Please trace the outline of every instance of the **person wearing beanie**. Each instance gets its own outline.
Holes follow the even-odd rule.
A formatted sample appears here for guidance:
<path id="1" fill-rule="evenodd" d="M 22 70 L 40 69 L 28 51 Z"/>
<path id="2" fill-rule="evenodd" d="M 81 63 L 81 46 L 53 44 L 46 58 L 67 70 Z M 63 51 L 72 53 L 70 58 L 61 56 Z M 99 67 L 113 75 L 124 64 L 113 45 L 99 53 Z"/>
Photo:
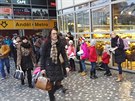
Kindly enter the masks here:
<path id="1" fill-rule="evenodd" d="M 95 79 L 98 78 L 96 74 L 96 68 L 95 70 L 96 66 L 97 56 L 96 49 L 95 44 L 96 46 L 96 40 L 94 39 L 92 39 L 90 43 L 91 45 L 89 51 L 89 60 L 91 63 L 90 76 L 91 79 Z"/>
<path id="2" fill-rule="evenodd" d="M 86 38 L 83 37 L 79 38 L 79 40 L 81 45 L 80 46 L 80 52 L 81 50 L 83 54 L 80 55 L 80 58 L 82 67 L 82 71 L 81 75 L 84 76 L 86 75 L 86 71 L 85 60 L 89 58 L 87 57 L 89 57 L 87 44 L 86 45 L 85 39 Z"/>
<path id="3" fill-rule="evenodd" d="M 67 51 L 68 56 L 70 64 L 71 69 L 70 67 L 71 72 L 72 71 L 73 71 L 77 70 L 75 68 L 75 64 L 74 60 L 75 56 L 75 48 L 73 44 L 73 41 L 71 40 L 70 39 L 69 44 Z"/>
<path id="4" fill-rule="evenodd" d="M 107 43 L 104 48 L 103 54 L 102 55 L 102 59 L 103 65 L 105 69 L 106 72 L 103 74 L 106 76 L 111 76 L 112 75 L 110 69 L 108 65 L 109 64 L 110 56 L 110 52 L 109 51 L 110 47 Z"/>

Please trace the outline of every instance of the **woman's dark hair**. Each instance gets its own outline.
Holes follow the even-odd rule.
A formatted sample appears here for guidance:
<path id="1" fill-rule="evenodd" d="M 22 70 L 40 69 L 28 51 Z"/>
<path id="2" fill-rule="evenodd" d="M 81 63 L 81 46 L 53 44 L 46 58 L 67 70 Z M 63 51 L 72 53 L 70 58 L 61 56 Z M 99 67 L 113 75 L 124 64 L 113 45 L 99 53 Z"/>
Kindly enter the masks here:
<path id="1" fill-rule="evenodd" d="M 22 35 L 21 40 L 27 39 L 27 40 L 29 39 L 25 36 L 23 36 Z"/>
<path id="2" fill-rule="evenodd" d="M 51 34 L 52 30 L 54 30 L 58 32 L 58 28 L 57 27 L 53 27 L 49 32 L 48 37 L 48 39 L 51 39 Z M 59 36 L 59 35 L 58 34 L 58 36 Z"/>
<path id="3" fill-rule="evenodd" d="M 71 36 L 71 32 L 66 33 Z"/>

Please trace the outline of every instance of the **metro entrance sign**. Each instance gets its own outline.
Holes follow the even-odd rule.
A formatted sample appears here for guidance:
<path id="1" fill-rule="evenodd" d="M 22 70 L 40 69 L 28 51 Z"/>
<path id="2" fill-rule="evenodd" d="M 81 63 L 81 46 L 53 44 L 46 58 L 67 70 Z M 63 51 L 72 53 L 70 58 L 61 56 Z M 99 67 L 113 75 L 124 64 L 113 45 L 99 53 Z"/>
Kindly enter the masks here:
<path id="1" fill-rule="evenodd" d="M 56 20 L 0 20 L 0 30 L 16 29 L 50 29 L 56 25 Z"/>

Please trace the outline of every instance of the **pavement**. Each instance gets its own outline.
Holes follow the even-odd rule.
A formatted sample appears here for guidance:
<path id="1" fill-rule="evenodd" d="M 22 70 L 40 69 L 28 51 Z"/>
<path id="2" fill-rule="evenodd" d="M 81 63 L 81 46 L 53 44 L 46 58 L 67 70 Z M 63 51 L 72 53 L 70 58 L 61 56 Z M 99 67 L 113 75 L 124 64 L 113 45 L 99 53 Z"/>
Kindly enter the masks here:
<path id="1" fill-rule="evenodd" d="M 56 101 L 135 101 L 135 74 L 127 73 L 123 72 L 124 77 L 124 81 L 122 82 L 117 83 L 115 80 L 117 77 L 117 71 L 113 70 L 111 70 L 112 74 L 114 74 L 110 77 L 107 77 L 103 75 L 104 73 L 104 71 L 97 71 L 97 73 L 98 79 L 92 80 L 91 78 L 90 80 L 89 73 L 90 65 L 87 65 L 87 74 L 86 76 L 82 76 L 76 71 L 74 72 L 70 72 L 67 77 L 63 80 L 62 85 L 63 83 L 64 87 L 68 89 L 65 95 L 59 90 L 55 93 L 56 99 Z M 29 88 L 27 82 L 25 85 L 21 85 L 19 80 L 14 79 L 13 76 L 15 69 L 13 61 L 11 59 L 10 65 L 11 63 L 11 76 L 5 80 L 1 80 L 0 83 L 0 101 L 49 101 L 48 95 L 46 91 L 40 90 L 36 88 Z M 76 66 L 77 71 L 78 69 L 79 67 L 77 63 Z"/>

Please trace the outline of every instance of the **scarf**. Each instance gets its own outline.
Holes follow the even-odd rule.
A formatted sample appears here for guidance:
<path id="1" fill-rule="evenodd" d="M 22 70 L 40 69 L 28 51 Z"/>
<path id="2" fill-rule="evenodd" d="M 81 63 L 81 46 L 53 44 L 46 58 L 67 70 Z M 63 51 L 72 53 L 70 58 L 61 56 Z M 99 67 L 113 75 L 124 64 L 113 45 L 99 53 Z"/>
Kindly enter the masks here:
<path id="1" fill-rule="evenodd" d="M 56 44 L 58 40 L 54 41 L 52 41 L 51 44 L 52 47 L 51 48 L 50 57 L 52 58 L 52 62 L 56 64 L 57 64 L 57 56 L 58 58 L 57 53 L 58 53 L 57 50 Z"/>
<path id="2" fill-rule="evenodd" d="M 21 46 L 25 48 L 30 48 L 30 46 L 29 42 L 25 43 L 24 44 L 22 41 Z"/>

